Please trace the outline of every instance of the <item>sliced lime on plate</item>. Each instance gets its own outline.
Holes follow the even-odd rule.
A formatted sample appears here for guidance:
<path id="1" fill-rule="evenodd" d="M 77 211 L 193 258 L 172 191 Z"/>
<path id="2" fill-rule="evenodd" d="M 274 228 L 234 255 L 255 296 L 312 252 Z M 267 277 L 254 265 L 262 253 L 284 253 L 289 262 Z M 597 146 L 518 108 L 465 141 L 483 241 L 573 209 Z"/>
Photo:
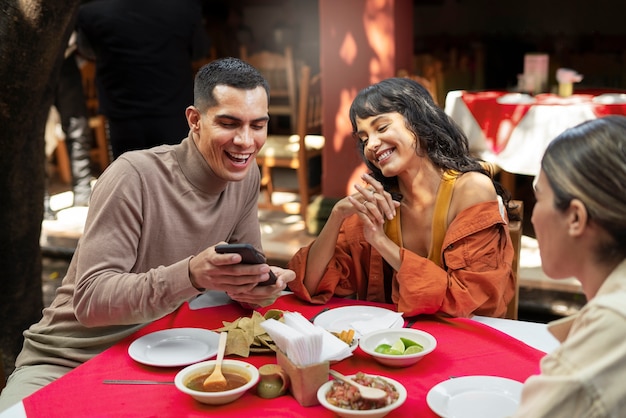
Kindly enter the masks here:
<path id="1" fill-rule="evenodd" d="M 400 337 L 400 339 L 403 343 L 405 348 L 407 348 L 413 346 L 418 345 L 416 342 L 410 339 L 404 337 Z"/>
<path id="2" fill-rule="evenodd" d="M 403 339 L 398 339 L 391 345 L 391 349 L 400 353 L 400 354 L 404 353 L 405 349 L 405 346 L 403 341 L 401 340 Z"/>
<path id="3" fill-rule="evenodd" d="M 377 346 L 374 351 L 381 354 L 392 355 L 404 355 L 413 354 L 421 352 L 424 348 L 419 344 L 412 340 L 405 338 L 401 337 L 397 340 L 391 345 L 384 343 Z"/>
<path id="4" fill-rule="evenodd" d="M 381 354 L 390 355 L 402 355 L 403 351 L 400 350 L 399 347 L 394 347 L 388 344 L 381 344 L 376 347 L 374 351 Z M 404 350 L 403 346 L 401 350 Z"/>
<path id="5" fill-rule="evenodd" d="M 377 346 L 374 351 L 378 353 L 384 354 L 388 352 L 391 348 L 391 345 L 387 344 L 381 344 Z"/>
<path id="6" fill-rule="evenodd" d="M 414 345 L 407 347 L 403 354 L 407 355 L 411 354 L 415 354 L 423 351 L 423 347 L 420 345 L 416 343 Z"/>

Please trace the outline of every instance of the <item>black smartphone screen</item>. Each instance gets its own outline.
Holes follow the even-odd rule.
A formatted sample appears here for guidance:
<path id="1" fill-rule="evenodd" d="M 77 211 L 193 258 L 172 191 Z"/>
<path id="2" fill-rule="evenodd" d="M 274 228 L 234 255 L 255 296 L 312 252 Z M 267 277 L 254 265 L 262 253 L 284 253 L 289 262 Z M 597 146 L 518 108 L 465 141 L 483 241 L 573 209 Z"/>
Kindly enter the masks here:
<path id="1" fill-rule="evenodd" d="M 265 256 L 260 252 L 254 248 L 251 244 L 222 244 L 215 247 L 216 252 L 224 254 L 225 253 L 236 253 L 242 255 L 242 263 L 247 264 L 261 264 L 266 262 Z"/>
<path id="2" fill-rule="evenodd" d="M 261 264 L 266 263 L 266 259 L 264 255 L 250 244 L 240 243 L 234 244 L 220 244 L 215 247 L 215 251 L 222 254 L 229 253 L 236 253 L 242 255 L 242 264 Z M 277 278 L 274 273 L 270 270 L 268 281 L 261 282 L 257 285 L 264 286 L 273 284 L 276 282 Z"/>

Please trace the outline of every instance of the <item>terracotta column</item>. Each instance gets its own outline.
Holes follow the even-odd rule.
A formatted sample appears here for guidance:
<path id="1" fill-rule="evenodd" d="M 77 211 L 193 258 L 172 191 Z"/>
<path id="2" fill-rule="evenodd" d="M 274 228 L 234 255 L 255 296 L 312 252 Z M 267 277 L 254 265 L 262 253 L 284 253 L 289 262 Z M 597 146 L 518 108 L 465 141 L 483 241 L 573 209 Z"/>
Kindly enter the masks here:
<path id="1" fill-rule="evenodd" d="M 382 79 L 395 76 L 398 69 L 412 69 L 413 43 L 413 0 L 319 0 L 320 30 L 320 66 L 323 77 L 324 126 L 323 130 L 326 140 L 323 157 L 322 193 L 325 197 L 340 198 L 354 192 L 353 184 L 359 180 L 359 176 L 365 169 L 357 153 L 348 114 L 349 107 L 357 92 L 363 88 Z"/>

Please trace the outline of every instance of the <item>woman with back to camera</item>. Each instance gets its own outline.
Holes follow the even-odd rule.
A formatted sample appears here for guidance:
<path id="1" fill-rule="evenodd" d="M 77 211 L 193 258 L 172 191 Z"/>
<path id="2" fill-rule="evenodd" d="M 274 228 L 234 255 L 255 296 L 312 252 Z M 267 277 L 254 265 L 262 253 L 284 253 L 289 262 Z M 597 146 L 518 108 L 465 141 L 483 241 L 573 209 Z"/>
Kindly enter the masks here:
<path id="1" fill-rule="evenodd" d="M 621 383 L 626 373 L 626 130 L 626 116 L 609 116 L 585 122 L 564 132 L 550 143 L 544 155 L 535 186 L 536 203 L 533 210 L 532 221 L 538 241 L 543 270 L 549 276 L 556 279 L 575 277 L 580 281 L 588 302 L 577 314 L 549 323 L 549 329 L 563 344 L 541 361 L 541 374 L 529 378 L 524 385 L 521 404 L 515 417 L 554 418 L 562 417 L 573 418 L 623 417 L 626 410 L 626 390 Z"/>
<path id="2" fill-rule="evenodd" d="M 341 200 L 336 204 L 318 238 L 310 245 L 299 250 L 288 265 L 298 276 L 289 286 L 297 296 L 313 303 L 325 303 L 334 295 L 395 304 L 406 316 L 435 313 L 465 317 L 472 315 L 504 316 L 508 303 L 514 295 L 514 278 L 511 266 L 513 247 L 508 234 L 506 210 L 508 199 L 498 199 L 505 192 L 491 178 L 480 162 L 470 156 L 466 138 L 420 84 L 408 78 L 390 78 L 359 91 L 350 109 L 350 117 L 359 152 L 371 173 L 362 175 L 364 185 L 355 185 L 356 193 Z"/>

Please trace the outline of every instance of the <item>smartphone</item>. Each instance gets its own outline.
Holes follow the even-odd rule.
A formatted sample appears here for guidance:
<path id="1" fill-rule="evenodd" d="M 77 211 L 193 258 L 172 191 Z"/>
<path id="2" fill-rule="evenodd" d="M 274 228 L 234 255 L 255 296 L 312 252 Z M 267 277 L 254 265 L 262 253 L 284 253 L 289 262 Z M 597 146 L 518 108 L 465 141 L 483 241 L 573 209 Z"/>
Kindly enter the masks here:
<path id="1" fill-rule="evenodd" d="M 250 244 L 240 243 L 234 244 L 220 244 L 215 247 L 215 251 L 220 254 L 233 253 L 241 254 L 242 259 L 241 263 L 246 264 L 261 264 L 266 263 L 266 256 Z M 263 282 L 258 283 L 259 286 L 275 285 L 277 279 L 276 275 L 270 270 L 269 275 L 269 279 Z"/>

